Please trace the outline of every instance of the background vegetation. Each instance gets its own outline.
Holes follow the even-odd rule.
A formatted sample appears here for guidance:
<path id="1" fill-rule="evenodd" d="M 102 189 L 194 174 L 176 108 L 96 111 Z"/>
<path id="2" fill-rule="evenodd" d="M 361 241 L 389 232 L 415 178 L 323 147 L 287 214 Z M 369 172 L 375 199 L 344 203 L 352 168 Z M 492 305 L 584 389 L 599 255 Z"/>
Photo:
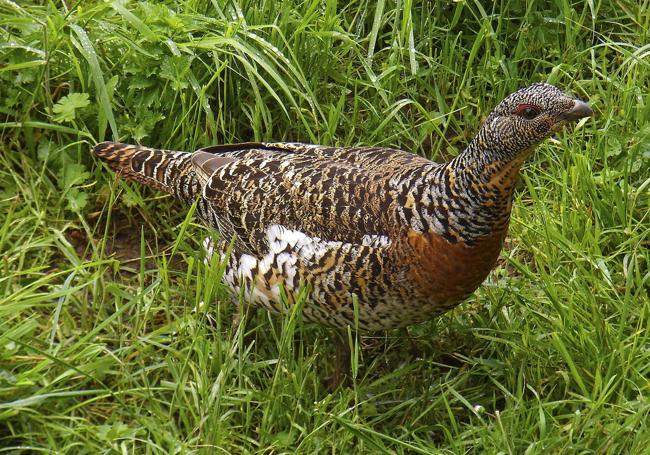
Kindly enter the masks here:
<path id="1" fill-rule="evenodd" d="M 3 0 L 0 9 L 0 453 L 528 453 L 644 453 L 650 444 L 649 218 L 650 164 L 650 1 L 504 0 L 499 2 L 390 0 L 335 0 L 21 1 Z M 199 243 L 207 231 L 167 196 L 119 181 L 88 152 L 97 140 L 116 139 L 187 151 L 207 144 L 256 140 L 288 140 L 344 145 L 367 144 L 402 147 L 441 161 L 461 151 L 492 107 L 509 92 L 535 81 L 548 81 L 591 102 L 598 116 L 544 144 L 523 172 L 508 240 L 500 266 L 470 300 L 439 320 L 372 338 L 351 338 L 356 355 L 354 385 L 331 392 L 322 385 L 334 353 L 325 328 L 300 323 L 298 313 L 283 319 L 259 311 L 243 331 L 232 331 L 230 322 L 235 311 L 219 281 L 219 264 L 204 265 Z"/>

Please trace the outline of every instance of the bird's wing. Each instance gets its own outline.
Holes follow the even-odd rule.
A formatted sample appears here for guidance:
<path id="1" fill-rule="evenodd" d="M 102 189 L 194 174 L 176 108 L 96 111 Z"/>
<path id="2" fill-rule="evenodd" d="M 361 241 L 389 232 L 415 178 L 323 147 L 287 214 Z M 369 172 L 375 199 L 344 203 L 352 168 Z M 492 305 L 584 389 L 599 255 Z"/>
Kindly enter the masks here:
<path id="1" fill-rule="evenodd" d="M 408 167 L 415 167 L 432 164 L 429 160 L 416 154 L 397 149 L 382 147 L 338 147 L 289 142 L 255 143 L 246 143 L 219 145 L 206 147 L 198 150 L 213 154 L 233 156 L 241 158 L 254 155 L 258 156 L 261 151 L 273 152 L 288 156 L 295 155 L 308 156 L 341 164 L 356 166 L 362 168 L 367 172 L 384 174 L 393 169 Z"/>
<path id="2" fill-rule="evenodd" d="M 378 150 L 340 149 L 315 146 L 291 145 L 284 149 L 276 144 L 241 144 L 233 146 L 220 146 L 197 150 L 192 159 L 195 171 L 203 181 L 203 195 L 224 237 L 236 235 L 236 246 L 249 253 L 262 253 L 268 249 L 268 229 L 272 226 L 298 231 L 308 236 L 325 240 L 372 246 L 388 246 L 391 235 L 398 227 L 394 226 L 394 198 L 390 190 L 391 166 L 367 166 L 368 160 L 374 161 L 381 155 L 392 164 L 389 153 Z M 365 154 L 366 160 L 358 158 Z M 404 162 L 410 162 L 405 155 Z"/>

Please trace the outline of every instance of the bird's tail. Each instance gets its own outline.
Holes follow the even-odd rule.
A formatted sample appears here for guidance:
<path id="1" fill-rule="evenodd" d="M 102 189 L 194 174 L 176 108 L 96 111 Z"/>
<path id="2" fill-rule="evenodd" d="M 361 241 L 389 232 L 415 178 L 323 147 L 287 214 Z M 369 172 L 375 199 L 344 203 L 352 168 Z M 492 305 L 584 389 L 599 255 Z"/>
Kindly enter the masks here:
<path id="1" fill-rule="evenodd" d="M 119 175 L 129 180 L 135 180 L 145 185 L 168 193 L 187 202 L 193 202 L 200 192 L 200 186 L 195 172 L 192 165 L 190 153 L 155 149 L 145 147 L 114 142 L 102 142 L 94 147 L 93 154 L 104 161 Z"/>

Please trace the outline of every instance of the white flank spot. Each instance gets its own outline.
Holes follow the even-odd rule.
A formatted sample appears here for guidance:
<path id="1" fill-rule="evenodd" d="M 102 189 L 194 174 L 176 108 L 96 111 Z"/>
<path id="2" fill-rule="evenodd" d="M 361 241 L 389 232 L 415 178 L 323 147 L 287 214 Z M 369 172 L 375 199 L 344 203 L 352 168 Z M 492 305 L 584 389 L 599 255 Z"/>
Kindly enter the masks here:
<path id="1" fill-rule="evenodd" d="M 364 235 L 362 239 L 362 244 L 366 246 L 379 247 L 388 247 L 391 243 L 389 236 L 379 235 L 374 235 Z"/>
<path id="2" fill-rule="evenodd" d="M 316 237 L 311 237 L 300 231 L 287 228 L 281 225 L 270 225 L 266 231 L 268 250 L 263 254 L 257 257 L 249 254 L 243 254 L 238 258 L 230 258 L 233 267 L 227 270 L 224 279 L 235 294 L 241 289 L 245 289 L 248 298 L 267 308 L 273 308 L 275 304 L 280 303 L 280 287 L 276 282 L 272 285 L 266 284 L 267 288 L 262 287 L 266 281 L 264 276 L 272 270 L 274 275 L 282 277 L 282 287 L 289 293 L 296 292 L 302 283 L 297 280 L 299 267 L 309 268 L 310 264 L 317 261 L 333 249 L 342 249 L 348 252 L 355 248 L 355 245 L 338 241 L 329 241 Z M 362 244 L 374 247 L 385 247 L 390 245 L 390 237 L 382 235 L 365 235 L 362 240 Z M 329 273 L 322 277 L 326 288 L 337 285 L 334 281 L 336 273 Z M 215 246 L 208 237 L 203 243 L 207 254 L 213 254 Z M 355 279 L 348 270 L 342 277 L 343 281 L 349 282 Z M 324 294 L 321 290 L 320 300 L 324 300 Z"/>
<path id="3" fill-rule="evenodd" d="M 255 257 L 247 254 L 243 254 L 239 260 L 238 275 L 249 280 L 252 280 L 252 269 L 257 265 L 258 261 Z"/>

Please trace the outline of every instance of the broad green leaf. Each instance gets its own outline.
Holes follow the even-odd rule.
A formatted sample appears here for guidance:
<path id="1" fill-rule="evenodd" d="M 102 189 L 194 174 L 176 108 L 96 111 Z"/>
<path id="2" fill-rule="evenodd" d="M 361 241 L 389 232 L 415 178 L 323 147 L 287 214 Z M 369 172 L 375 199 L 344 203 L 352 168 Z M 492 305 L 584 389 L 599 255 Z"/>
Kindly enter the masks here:
<path id="1" fill-rule="evenodd" d="M 86 93 L 71 93 L 59 100 L 53 107 L 53 111 L 56 115 L 52 117 L 54 121 L 59 123 L 75 121 L 77 110 L 82 109 L 86 107 L 90 104 L 89 99 L 89 95 Z"/>

